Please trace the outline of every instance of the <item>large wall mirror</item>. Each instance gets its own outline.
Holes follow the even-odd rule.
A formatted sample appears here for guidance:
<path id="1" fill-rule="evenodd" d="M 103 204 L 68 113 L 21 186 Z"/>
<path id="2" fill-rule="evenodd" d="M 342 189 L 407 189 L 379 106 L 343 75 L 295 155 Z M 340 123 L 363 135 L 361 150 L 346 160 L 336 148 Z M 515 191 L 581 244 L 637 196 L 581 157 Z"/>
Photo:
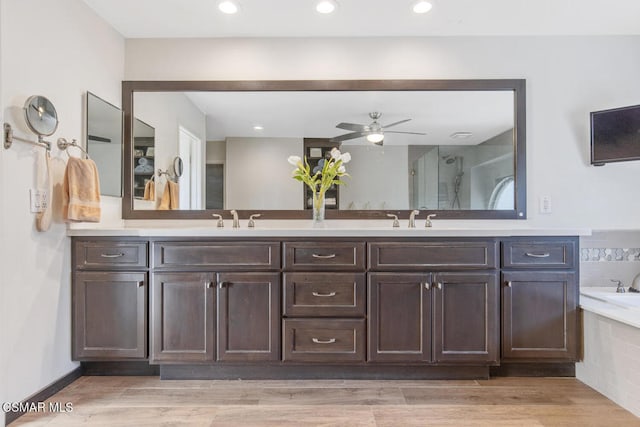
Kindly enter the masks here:
<path id="1" fill-rule="evenodd" d="M 327 219 L 382 218 L 393 212 L 405 217 L 414 209 L 420 210 L 419 218 L 434 212 L 441 218 L 474 219 L 526 219 L 525 128 L 525 80 L 371 80 L 361 81 L 123 81 L 123 95 L 125 154 L 123 219 L 211 218 L 211 214 L 236 209 L 244 219 L 254 212 L 271 219 L 311 219 L 308 196 L 302 184 L 290 178 L 293 167 L 286 160 L 291 155 L 306 156 L 313 165 L 335 147 L 351 154 L 344 185 L 327 197 Z M 141 151 L 140 123 L 145 124 L 152 148 Z M 141 161 L 145 162 L 151 174 L 140 180 Z M 181 175 L 175 172 L 176 159 L 180 159 Z"/>

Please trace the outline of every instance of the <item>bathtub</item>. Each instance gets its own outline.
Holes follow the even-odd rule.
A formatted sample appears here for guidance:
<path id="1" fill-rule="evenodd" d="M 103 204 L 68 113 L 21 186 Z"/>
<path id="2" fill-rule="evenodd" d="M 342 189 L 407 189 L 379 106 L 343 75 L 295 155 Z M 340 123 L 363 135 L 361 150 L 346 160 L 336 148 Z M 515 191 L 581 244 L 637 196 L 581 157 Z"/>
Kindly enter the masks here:
<path id="1" fill-rule="evenodd" d="M 633 293 L 629 292 L 621 293 L 616 293 L 616 287 L 586 287 L 580 289 L 580 305 L 582 309 L 640 329 L 640 293 Z"/>
<path id="2" fill-rule="evenodd" d="M 640 293 L 615 293 L 616 287 L 607 287 L 585 287 L 580 289 L 580 306 L 582 310 L 583 336 L 583 353 L 582 360 L 576 364 L 576 378 L 583 382 L 640 418 L 640 370 L 636 369 L 640 364 Z"/>

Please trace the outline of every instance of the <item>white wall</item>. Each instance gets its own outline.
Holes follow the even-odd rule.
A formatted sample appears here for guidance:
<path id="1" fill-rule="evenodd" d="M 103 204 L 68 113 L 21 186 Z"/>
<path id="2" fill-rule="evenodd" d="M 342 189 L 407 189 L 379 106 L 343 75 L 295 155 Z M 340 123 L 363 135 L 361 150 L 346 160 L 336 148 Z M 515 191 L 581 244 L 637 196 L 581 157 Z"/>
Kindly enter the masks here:
<path id="1" fill-rule="evenodd" d="M 2 376 L 0 382 L 5 390 L 1 401 L 20 401 L 72 371 L 78 365 L 71 361 L 70 254 L 70 240 L 66 235 L 66 226 L 57 218 L 48 233 L 35 232 L 33 214 L 29 213 L 28 189 L 34 185 L 36 157 L 44 150 L 17 141 L 10 150 L 0 149 L 1 253 L 0 343 Z M 28 96 L 35 94 L 45 95 L 54 103 L 61 121 L 58 130 L 50 139 L 54 141 L 59 137 L 83 139 L 83 96 L 86 90 L 98 93 L 111 103 L 119 104 L 124 68 L 124 40 L 80 0 L 3 0 L 0 18 L 0 91 L 3 120 L 15 126 L 17 135 L 35 139 L 25 128 L 20 109 Z M 58 192 L 67 155 L 54 149 L 52 153 Z M 53 206 L 59 209 L 60 199 L 54 190 Z"/>
<path id="2" fill-rule="evenodd" d="M 128 40 L 126 46 L 126 79 L 204 80 L 219 79 L 277 79 L 486 78 L 527 78 L 527 156 L 529 222 L 534 226 L 578 226 L 598 228 L 638 228 L 637 214 L 640 210 L 640 200 L 637 196 L 638 162 L 606 165 L 603 169 L 589 166 L 589 111 L 638 103 L 640 96 L 640 56 L 638 52 L 640 37 L 493 37 L 324 39 L 146 39 Z M 541 215 L 536 212 L 538 197 L 548 195 L 552 198 L 553 214 Z"/>
<path id="3" fill-rule="evenodd" d="M 225 169 L 225 208 L 230 209 L 254 209 L 257 205 L 265 209 L 302 209 L 302 184 L 292 179 L 291 174 L 294 167 L 287 163 L 287 158 L 291 155 L 298 155 L 302 150 L 303 141 L 299 138 L 227 138 Z"/>

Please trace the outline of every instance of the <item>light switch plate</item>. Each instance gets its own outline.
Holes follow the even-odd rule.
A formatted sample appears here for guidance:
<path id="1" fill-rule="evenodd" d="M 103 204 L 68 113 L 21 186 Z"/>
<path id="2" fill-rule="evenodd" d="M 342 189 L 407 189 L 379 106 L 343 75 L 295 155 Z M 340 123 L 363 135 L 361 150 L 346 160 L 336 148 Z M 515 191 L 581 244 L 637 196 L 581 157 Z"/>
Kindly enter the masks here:
<path id="1" fill-rule="evenodd" d="M 542 214 L 550 214 L 552 211 L 551 201 L 551 197 L 547 195 L 543 196 L 541 196 L 539 200 L 539 212 Z"/>
<path id="2" fill-rule="evenodd" d="M 48 193 L 46 190 L 36 189 L 30 189 L 30 203 L 31 209 L 30 207 L 32 213 L 38 213 L 43 212 L 47 208 L 49 201 Z"/>

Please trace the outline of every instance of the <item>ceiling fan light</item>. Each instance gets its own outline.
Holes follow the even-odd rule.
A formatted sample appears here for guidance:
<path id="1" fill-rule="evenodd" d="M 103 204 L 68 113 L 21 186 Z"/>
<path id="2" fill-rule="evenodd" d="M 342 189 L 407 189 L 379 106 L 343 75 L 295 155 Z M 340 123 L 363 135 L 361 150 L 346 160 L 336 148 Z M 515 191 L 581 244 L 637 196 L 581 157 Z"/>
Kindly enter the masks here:
<path id="1" fill-rule="evenodd" d="M 429 12 L 432 8 L 432 4 L 427 1 L 422 0 L 415 2 L 412 7 L 413 12 L 417 14 L 423 14 Z"/>
<path id="2" fill-rule="evenodd" d="M 219 10 L 224 13 L 227 14 L 234 14 L 238 12 L 239 11 L 239 7 L 237 3 L 232 1 L 226 0 L 225 1 L 221 1 L 218 5 Z"/>
<path id="3" fill-rule="evenodd" d="M 380 132 L 381 133 L 372 133 L 366 136 L 367 141 L 368 141 L 375 144 L 376 143 L 380 143 L 384 138 L 384 134 Z"/>
<path id="4" fill-rule="evenodd" d="M 333 0 L 321 0 L 323 1 L 319 1 L 316 5 L 316 10 L 318 13 L 325 14 L 329 14 L 333 12 L 334 12 L 337 7 L 337 3 Z"/>

